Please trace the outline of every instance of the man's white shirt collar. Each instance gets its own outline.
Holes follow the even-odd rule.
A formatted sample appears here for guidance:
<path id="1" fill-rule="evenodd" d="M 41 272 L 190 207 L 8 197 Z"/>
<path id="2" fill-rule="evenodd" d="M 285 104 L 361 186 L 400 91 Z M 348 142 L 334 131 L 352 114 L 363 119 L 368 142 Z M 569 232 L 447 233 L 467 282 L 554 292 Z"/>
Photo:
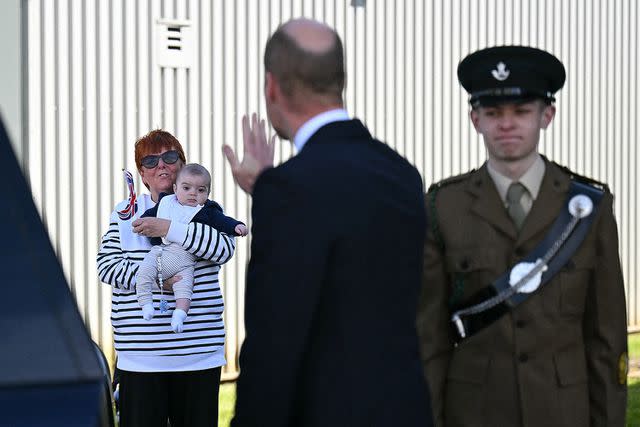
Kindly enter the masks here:
<path id="1" fill-rule="evenodd" d="M 298 130 L 294 138 L 294 144 L 298 152 L 303 148 L 306 143 L 316 131 L 325 125 L 333 122 L 350 120 L 348 113 L 345 109 L 334 109 L 318 114 L 303 124 Z"/>

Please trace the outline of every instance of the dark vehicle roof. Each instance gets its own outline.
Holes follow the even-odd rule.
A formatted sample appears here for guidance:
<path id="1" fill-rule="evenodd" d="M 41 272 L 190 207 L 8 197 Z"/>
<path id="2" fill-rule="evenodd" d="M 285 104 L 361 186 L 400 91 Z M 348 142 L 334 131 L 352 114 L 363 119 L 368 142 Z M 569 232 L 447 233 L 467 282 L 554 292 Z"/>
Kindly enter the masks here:
<path id="1" fill-rule="evenodd" d="M 0 330 L 2 334 L 2 350 L 0 354 L 0 388 L 16 386 L 48 385 L 87 382 L 100 382 L 103 376 L 93 344 L 83 322 L 32 198 L 31 192 L 19 167 L 4 126 L 0 120 L 0 195 L 2 202 L 0 210 L 0 274 L 2 287 L 0 309 Z"/>

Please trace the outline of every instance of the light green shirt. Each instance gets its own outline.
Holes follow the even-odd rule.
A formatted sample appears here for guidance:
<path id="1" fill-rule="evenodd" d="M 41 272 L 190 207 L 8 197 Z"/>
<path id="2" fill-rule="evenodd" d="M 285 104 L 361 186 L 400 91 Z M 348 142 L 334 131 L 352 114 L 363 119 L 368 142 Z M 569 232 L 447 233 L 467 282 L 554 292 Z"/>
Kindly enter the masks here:
<path id="1" fill-rule="evenodd" d="M 532 165 L 518 181 L 514 181 L 510 178 L 505 176 L 493 168 L 487 163 L 488 172 L 495 184 L 496 188 L 505 207 L 508 207 L 506 196 L 509 186 L 514 182 L 520 182 L 527 190 L 523 195 L 520 201 L 525 212 L 527 215 L 538 195 L 545 171 L 546 166 L 542 158 L 539 154 Z"/>

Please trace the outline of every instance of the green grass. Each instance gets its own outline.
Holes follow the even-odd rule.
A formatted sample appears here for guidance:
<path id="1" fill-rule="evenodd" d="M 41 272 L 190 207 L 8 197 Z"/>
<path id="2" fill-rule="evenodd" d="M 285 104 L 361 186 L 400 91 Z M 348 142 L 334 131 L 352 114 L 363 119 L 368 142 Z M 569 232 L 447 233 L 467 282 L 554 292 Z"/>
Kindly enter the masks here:
<path id="1" fill-rule="evenodd" d="M 628 382 L 627 422 L 628 427 L 640 425 L 640 378 L 630 378 Z M 631 358 L 640 358 L 640 334 L 632 334 L 628 336 L 629 356 Z"/>
<path id="2" fill-rule="evenodd" d="M 225 383 L 220 386 L 219 405 L 219 427 L 228 427 L 233 414 L 235 402 L 235 383 Z M 640 378 L 630 378 L 628 384 L 627 427 L 636 426 L 640 426 Z M 640 334 L 629 335 L 628 341 L 630 358 L 640 358 Z"/>
<path id="3" fill-rule="evenodd" d="M 628 392 L 627 415 L 627 426 L 629 427 L 636 426 L 640 425 L 640 379 L 630 379 L 628 383 Z"/>
<path id="4" fill-rule="evenodd" d="M 637 334 L 630 334 L 628 337 L 629 356 L 631 357 L 640 358 L 640 333 L 635 333 Z"/>
<path id="5" fill-rule="evenodd" d="M 219 400 L 219 410 L 218 427 L 228 427 L 232 418 L 234 413 L 235 397 L 235 383 L 224 383 L 220 385 Z"/>

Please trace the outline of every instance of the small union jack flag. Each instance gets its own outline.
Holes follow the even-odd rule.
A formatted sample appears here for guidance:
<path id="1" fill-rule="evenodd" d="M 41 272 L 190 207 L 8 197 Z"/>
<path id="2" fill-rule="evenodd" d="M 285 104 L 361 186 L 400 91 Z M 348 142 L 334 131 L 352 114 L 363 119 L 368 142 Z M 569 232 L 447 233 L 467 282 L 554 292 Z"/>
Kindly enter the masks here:
<path id="1" fill-rule="evenodd" d="M 137 202 L 137 197 L 135 191 L 133 177 L 131 173 L 123 168 L 124 178 L 125 182 L 128 188 L 129 194 L 127 206 L 123 210 L 118 211 L 118 215 L 121 220 L 125 221 L 129 220 L 134 216 L 138 209 Z"/>

